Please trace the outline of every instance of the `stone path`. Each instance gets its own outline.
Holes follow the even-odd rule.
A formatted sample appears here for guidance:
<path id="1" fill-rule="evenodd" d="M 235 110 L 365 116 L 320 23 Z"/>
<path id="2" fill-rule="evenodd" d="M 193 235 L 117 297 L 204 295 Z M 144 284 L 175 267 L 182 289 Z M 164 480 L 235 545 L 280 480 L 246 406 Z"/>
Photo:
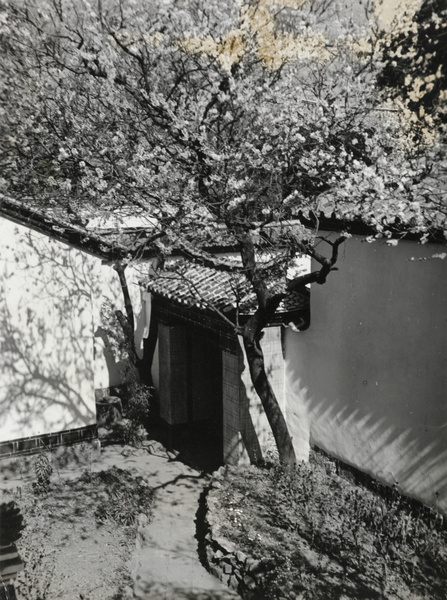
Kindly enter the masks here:
<path id="1" fill-rule="evenodd" d="M 176 460 L 174 455 L 169 455 L 161 444 L 155 442 L 150 445 L 151 453 L 146 449 L 123 448 L 119 446 L 106 446 L 99 454 L 90 451 L 92 471 L 99 471 L 115 466 L 141 475 L 156 492 L 153 521 L 140 525 L 135 551 L 130 558 L 131 571 L 134 582 L 134 598 L 140 600 L 233 600 L 241 597 L 230 590 L 204 568 L 199 559 L 195 520 L 201 494 L 208 480 L 209 476 Z M 59 476 L 72 478 L 85 469 L 85 465 L 69 465 L 58 469 Z M 0 472 L 0 481 L 4 488 L 17 485 L 16 476 Z M 32 457 L 28 461 L 27 468 L 31 469 Z M 25 459 L 19 459 L 17 464 L 22 464 Z"/>
<path id="2" fill-rule="evenodd" d="M 118 447 L 108 447 L 103 450 L 99 462 L 102 468 L 113 465 L 135 471 L 142 475 L 156 492 L 153 521 L 141 527 L 136 550 L 132 559 L 132 573 L 135 583 L 134 592 L 135 598 L 143 600 L 232 600 L 241 597 L 229 589 L 203 567 L 199 559 L 195 520 L 199 504 L 199 498 L 208 479 L 207 475 L 199 472 L 174 459 L 168 457 L 161 446 L 156 445 L 154 455 L 144 450 L 135 451 L 127 456 L 122 456 Z"/>

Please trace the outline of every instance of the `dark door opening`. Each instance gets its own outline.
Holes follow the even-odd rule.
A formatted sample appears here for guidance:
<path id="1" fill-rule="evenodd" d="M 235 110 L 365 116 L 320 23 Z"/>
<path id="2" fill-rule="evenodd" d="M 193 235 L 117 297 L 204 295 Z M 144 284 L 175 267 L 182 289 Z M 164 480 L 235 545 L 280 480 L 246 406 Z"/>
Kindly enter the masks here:
<path id="1" fill-rule="evenodd" d="M 150 434 L 159 439 L 170 449 L 179 452 L 178 459 L 197 469 L 210 472 L 223 465 L 223 423 L 222 354 L 218 333 L 183 321 L 177 324 L 159 326 L 159 353 L 160 369 L 159 408 L 156 422 Z"/>
<path id="2" fill-rule="evenodd" d="M 193 443 L 199 455 L 216 468 L 223 463 L 223 412 L 222 389 L 222 353 L 216 337 L 196 328 L 191 327 L 188 331 L 188 424 Z"/>

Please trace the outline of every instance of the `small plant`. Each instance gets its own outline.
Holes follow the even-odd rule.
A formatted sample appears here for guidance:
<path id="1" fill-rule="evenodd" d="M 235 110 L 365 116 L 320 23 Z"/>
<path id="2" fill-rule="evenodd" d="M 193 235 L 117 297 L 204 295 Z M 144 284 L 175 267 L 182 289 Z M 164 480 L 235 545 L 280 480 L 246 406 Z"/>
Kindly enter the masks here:
<path id="1" fill-rule="evenodd" d="M 127 389 L 127 402 L 125 405 L 125 418 L 118 425 L 119 431 L 117 432 L 125 444 L 127 444 L 138 447 L 147 438 L 147 432 L 146 428 L 149 421 L 151 394 L 151 388 L 139 382 L 132 382 Z"/>
<path id="2" fill-rule="evenodd" d="M 143 513 L 149 516 L 151 513 L 151 508 L 153 501 L 153 490 L 140 478 L 135 479 L 122 470 L 115 468 L 94 475 L 107 485 L 108 498 L 99 505 L 95 512 L 96 519 L 100 523 L 111 521 L 121 525 L 128 526 L 135 525 L 138 514 Z"/>
<path id="3" fill-rule="evenodd" d="M 138 382 L 134 382 L 128 385 L 128 393 L 129 397 L 126 412 L 126 417 L 135 422 L 144 426 L 148 424 L 150 410 L 151 392 L 150 388 L 145 384 Z"/>
<path id="4" fill-rule="evenodd" d="M 114 489 L 109 494 L 109 499 L 98 507 L 95 513 L 98 522 L 103 523 L 110 520 L 120 525 L 129 526 L 133 525 L 136 521 L 137 514 L 133 505 L 133 496 L 131 491 L 124 489 Z"/>
<path id="5" fill-rule="evenodd" d="M 143 425 L 128 419 L 124 419 L 115 426 L 115 431 L 118 437 L 121 439 L 122 443 L 136 447 L 139 447 L 146 438 L 147 434 L 146 430 Z"/>
<path id="6" fill-rule="evenodd" d="M 50 479 L 53 472 L 53 468 L 47 454 L 42 451 L 38 456 L 35 462 L 34 467 L 36 476 L 36 480 L 32 484 L 33 490 L 35 494 L 43 494 L 48 493 L 50 485 Z"/>

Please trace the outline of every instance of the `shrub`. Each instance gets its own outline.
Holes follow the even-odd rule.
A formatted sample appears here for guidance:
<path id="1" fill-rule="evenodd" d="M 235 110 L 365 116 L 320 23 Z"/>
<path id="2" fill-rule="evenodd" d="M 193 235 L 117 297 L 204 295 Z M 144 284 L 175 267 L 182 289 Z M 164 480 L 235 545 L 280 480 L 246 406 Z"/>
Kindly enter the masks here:
<path id="1" fill-rule="evenodd" d="M 53 468 L 51 464 L 50 460 L 48 456 L 45 452 L 41 452 L 37 457 L 34 466 L 36 476 L 36 480 L 32 484 L 33 490 L 35 494 L 41 494 L 48 493 L 50 485 L 50 479 L 53 472 Z"/>
<path id="2" fill-rule="evenodd" d="M 126 414 L 127 418 L 139 425 L 147 426 L 149 419 L 151 398 L 152 398 L 150 387 L 140 382 L 132 382 L 128 387 L 128 400 L 126 410 Z"/>
<path id="3" fill-rule="evenodd" d="M 115 432 L 123 444 L 139 447 L 146 438 L 147 436 L 147 432 L 144 426 L 134 421 L 127 419 L 123 419 L 120 423 L 115 426 Z"/>
<path id="4" fill-rule="evenodd" d="M 124 412 L 125 418 L 115 426 L 115 432 L 121 439 L 123 443 L 135 446 L 139 446 L 145 439 L 147 435 L 147 429 L 149 422 L 150 409 L 152 397 L 151 388 L 143 383 L 137 382 L 133 382 L 127 386 L 127 390 L 124 395 Z"/>
<path id="5" fill-rule="evenodd" d="M 345 597 L 354 598 L 410 598 L 410 589 L 416 598 L 444 599 L 447 580 L 447 532 L 442 516 L 427 507 L 416 505 L 394 488 L 387 493 L 369 489 L 337 475 L 332 465 L 320 462 L 298 463 L 295 473 L 290 473 L 277 463 L 270 462 L 266 468 L 229 470 L 219 492 L 222 534 L 240 546 L 243 551 L 270 564 L 262 592 L 270 599 L 300 596 L 314 600 Z"/>

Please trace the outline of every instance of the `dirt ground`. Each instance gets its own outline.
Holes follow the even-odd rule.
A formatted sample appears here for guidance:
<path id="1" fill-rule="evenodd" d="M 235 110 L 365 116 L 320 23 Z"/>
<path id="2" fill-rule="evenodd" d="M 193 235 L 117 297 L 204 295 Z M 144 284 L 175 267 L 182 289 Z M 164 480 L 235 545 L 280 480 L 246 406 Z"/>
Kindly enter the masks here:
<path id="1" fill-rule="evenodd" d="M 95 513 L 100 505 L 107 501 L 106 485 L 95 481 L 89 483 L 89 476 L 95 461 L 94 451 L 88 443 L 70 448 L 63 448 L 50 452 L 53 471 L 49 493 L 35 494 L 32 485 L 35 480 L 34 464 L 36 457 L 10 459 L 1 462 L 0 502 L 14 501 L 20 507 L 26 527 L 16 545 L 24 566 L 13 581 L 18 599 L 35 600 L 119 600 L 133 597 L 130 560 L 135 543 L 136 526 L 122 525 L 107 519 L 99 525 Z"/>
<path id="2" fill-rule="evenodd" d="M 18 573 L 14 582 L 19 600 L 179 600 L 229 600 L 239 597 L 205 569 L 200 560 L 196 524 L 197 512 L 203 490 L 209 480 L 207 473 L 198 467 L 203 453 L 197 445 L 169 452 L 162 443 L 152 438 L 137 448 L 107 443 L 99 453 L 89 444 L 51 450 L 53 471 L 49 493 L 35 494 L 37 456 L 15 458 L 0 462 L 0 502 L 14 501 L 20 508 L 26 525 L 16 545 L 24 564 L 24 569 Z M 138 526 L 122 524 L 132 513 Z"/>

